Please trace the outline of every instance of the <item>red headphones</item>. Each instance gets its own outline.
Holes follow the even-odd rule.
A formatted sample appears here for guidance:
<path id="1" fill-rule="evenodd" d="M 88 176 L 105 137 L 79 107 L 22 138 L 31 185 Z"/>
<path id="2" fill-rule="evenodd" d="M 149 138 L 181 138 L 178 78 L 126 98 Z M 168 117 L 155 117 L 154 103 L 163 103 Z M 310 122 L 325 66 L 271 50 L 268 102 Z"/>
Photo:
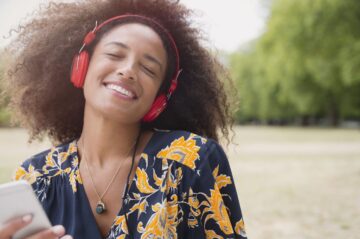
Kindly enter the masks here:
<path id="1" fill-rule="evenodd" d="M 165 109 L 170 98 L 172 94 L 175 90 L 177 86 L 177 80 L 179 75 L 181 71 L 180 69 L 179 56 L 178 50 L 174 40 L 170 33 L 163 27 L 158 23 L 152 19 L 141 15 L 125 14 L 126 15 L 121 15 L 108 19 L 98 26 L 95 27 L 93 31 L 89 32 L 85 37 L 83 41 L 83 44 L 79 52 L 73 59 L 71 74 L 71 81 L 76 88 L 82 88 L 85 80 L 88 68 L 90 58 L 88 52 L 84 48 L 92 43 L 96 36 L 97 31 L 105 25 L 113 21 L 128 18 L 141 20 L 150 22 L 158 27 L 165 33 L 169 40 L 171 46 L 175 54 L 175 72 L 171 80 L 171 84 L 167 93 L 159 95 L 154 101 L 150 109 L 142 119 L 143 122 L 150 122 L 156 119 L 160 114 Z"/>

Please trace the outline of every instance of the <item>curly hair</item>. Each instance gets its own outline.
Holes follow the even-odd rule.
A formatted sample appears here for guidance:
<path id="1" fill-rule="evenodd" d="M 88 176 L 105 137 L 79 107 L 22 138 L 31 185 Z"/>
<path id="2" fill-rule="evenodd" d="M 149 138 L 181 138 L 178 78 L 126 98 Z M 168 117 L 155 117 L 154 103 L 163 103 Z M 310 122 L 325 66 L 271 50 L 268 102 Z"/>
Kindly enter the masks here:
<path id="1" fill-rule="evenodd" d="M 177 130 L 187 130 L 219 141 L 219 132 L 229 140 L 229 131 L 234 123 L 231 114 L 231 106 L 226 88 L 227 82 L 232 83 L 225 69 L 213 55 L 204 47 L 199 42 L 204 39 L 200 30 L 192 26 L 191 20 L 193 12 L 182 4 L 168 0 L 88 0 L 79 2 L 63 3 L 50 2 L 46 7 L 40 7 L 35 17 L 24 25 L 16 39 L 12 41 L 6 50 L 11 53 L 13 60 L 5 77 L 7 82 L 6 90 L 11 96 L 10 108 L 18 122 L 29 131 L 30 136 L 29 141 L 47 136 L 54 142 L 63 143 L 80 137 L 83 124 L 84 109 L 85 101 L 82 89 L 74 88 L 70 81 L 70 72 L 73 56 L 79 51 L 85 34 L 94 28 L 96 20 L 100 23 L 112 17 L 126 13 L 142 15 L 153 19 L 158 22 L 169 31 L 175 40 L 179 51 L 182 71 L 178 80 L 178 87 L 171 98 L 165 111 L 153 122 L 141 125 L 145 128 L 151 128 Z M 165 89 L 170 80 L 165 79 L 160 89 Z"/>

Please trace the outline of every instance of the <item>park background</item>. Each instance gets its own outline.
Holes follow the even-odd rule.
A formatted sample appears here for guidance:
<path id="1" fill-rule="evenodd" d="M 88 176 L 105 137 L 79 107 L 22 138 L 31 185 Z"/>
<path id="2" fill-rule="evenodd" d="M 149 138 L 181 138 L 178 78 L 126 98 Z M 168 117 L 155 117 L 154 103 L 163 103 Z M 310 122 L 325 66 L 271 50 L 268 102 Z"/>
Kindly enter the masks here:
<path id="1" fill-rule="evenodd" d="M 228 154 L 243 211 L 248 236 L 253 239 L 270 238 L 316 239 L 321 238 L 359 238 L 360 232 L 360 50 L 360 5 L 358 0 L 226 0 L 222 1 L 184 0 L 184 4 L 197 10 L 196 21 L 208 35 L 208 41 L 204 43 L 226 66 L 238 92 L 238 103 L 234 105 L 235 128 L 232 143 L 224 146 Z M 47 140 L 28 144 L 26 131 L 10 123 L 10 114 L 6 106 L 10 100 L 2 90 L 3 101 L 0 106 L 0 149 L 2 153 L 0 168 L 0 183 L 9 181 L 16 166 L 31 155 L 48 148 L 51 143 Z M 29 18 L 36 5 L 46 0 L 26 0 L 27 4 L 32 3 L 32 8 L 26 8 L 25 0 L 2 0 L 0 4 L 0 15 L 10 17 L 1 23 L 0 27 L 7 26 L 1 32 L 0 48 L 5 48 L 12 35 L 17 35 L 14 31 L 10 34 L 9 30 Z M 0 83 L 6 71 L 7 56 L 0 49 Z M 15 18 L 11 11 L 19 12 L 23 9 L 22 19 Z"/>

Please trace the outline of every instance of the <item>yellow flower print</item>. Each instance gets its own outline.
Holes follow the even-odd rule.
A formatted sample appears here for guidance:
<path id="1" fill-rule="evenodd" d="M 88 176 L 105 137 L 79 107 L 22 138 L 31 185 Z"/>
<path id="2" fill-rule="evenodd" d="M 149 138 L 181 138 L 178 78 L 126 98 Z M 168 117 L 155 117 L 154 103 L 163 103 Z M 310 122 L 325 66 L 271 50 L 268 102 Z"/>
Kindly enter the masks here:
<path id="1" fill-rule="evenodd" d="M 146 200 L 142 200 L 141 202 L 134 204 L 130 210 L 130 214 L 131 213 L 137 210 L 138 210 L 138 218 L 140 217 L 141 213 L 145 213 L 144 212 L 146 213 L 146 209 L 148 206 L 148 202 Z"/>
<path id="2" fill-rule="evenodd" d="M 81 179 L 79 170 L 78 165 L 78 161 L 79 161 L 77 157 L 73 160 L 72 164 L 73 168 L 70 173 L 69 176 L 69 181 L 72 187 L 73 192 L 77 192 L 76 182 L 82 184 L 82 180 Z M 70 169 L 69 167 L 68 169 Z"/>
<path id="3" fill-rule="evenodd" d="M 188 218 L 188 225 L 190 228 L 194 228 L 198 226 L 198 220 L 196 218 L 192 217 L 190 218 Z"/>
<path id="4" fill-rule="evenodd" d="M 140 157 L 143 158 L 147 163 L 148 161 L 148 154 L 144 153 L 142 153 Z"/>
<path id="5" fill-rule="evenodd" d="M 199 206 L 199 202 L 198 198 L 194 194 L 192 188 L 190 188 L 189 193 L 188 203 L 190 207 L 191 213 L 195 216 L 199 216 L 201 212 L 200 213 Z"/>
<path id="6" fill-rule="evenodd" d="M 190 188 L 189 193 L 188 204 L 190 207 L 190 216 L 188 219 L 188 226 L 191 228 L 197 227 L 199 225 L 197 217 L 201 214 L 201 212 L 199 208 L 199 203 L 200 205 L 198 198 L 194 194 L 192 188 Z"/>
<path id="7" fill-rule="evenodd" d="M 140 169 L 139 166 L 136 170 L 136 185 L 138 189 L 141 193 L 149 194 L 154 192 L 156 191 L 149 183 L 149 179 L 147 174 L 145 171 L 145 169 Z"/>
<path id="8" fill-rule="evenodd" d="M 173 141 L 172 141 L 171 145 L 166 147 L 166 148 L 161 150 L 157 155 L 157 157 L 170 159 L 181 163 L 191 168 L 191 169 L 195 169 L 195 161 L 200 158 L 199 157 L 198 152 L 200 148 L 200 147 L 196 145 L 196 140 L 192 138 L 196 135 L 192 134 L 191 134 L 189 138 L 186 140 L 183 136 Z"/>
<path id="9" fill-rule="evenodd" d="M 157 203 L 151 206 L 152 210 L 154 213 L 150 218 L 145 228 L 143 228 L 143 225 L 141 221 L 138 226 L 138 231 L 142 233 L 141 239 L 148 239 L 153 238 L 155 239 L 162 238 L 164 226 L 165 224 L 165 212 L 164 207 L 165 209 L 165 204 L 163 204 Z"/>
<path id="10" fill-rule="evenodd" d="M 223 239 L 223 237 L 219 235 L 213 230 L 205 230 L 206 238 L 209 239 Z"/>
<path id="11" fill-rule="evenodd" d="M 137 193 L 133 193 L 133 197 L 137 200 L 140 200 L 141 196 L 141 195 Z"/>
<path id="12" fill-rule="evenodd" d="M 171 172 L 173 165 L 173 164 L 168 168 L 168 172 L 166 181 L 166 185 L 167 193 L 171 190 L 169 189 L 177 189 L 178 185 L 181 181 L 183 175 L 182 170 L 182 168 L 177 168 L 175 171 L 175 175 Z"/>
<path id="13" fill-rule="evenodd" d="M 33 184 L 36 180 L 36 178 L 42 175 L 41 173 L 35 170 L 34 166 L 30 164 L 27 170 L 22 167 L 20 167 L 16 170 L 15 175 L 15 179 L 16 181 L 21 180 L 25 180 L 29 182 L 27 183 Z"/>
<path id="14" fill-rule="evenodd" d="M 140 233 L 143 233 L 140 239 L 151 239 L 149 238 L 157 239 L 168 238 L 177 239 L 176 229 L 179 222 L 178 218 L 179 208 L 177 195 L 172 195 L 170 201 L 166 201 L 166 199 L 161 203 L 157 203 L 151 206 L 154 213 L 150 218 L 144 229 L 142 221 L 139 223 L 137 228 Z"/>
<path id="15" fill-rule="evenodd" d="M 214 178 L 216 181 L 216 183 L 219 189 L 223 188 L 221 187 L 226 187 L 227 185 L 232 184 L 231 178 L 230 177 L 223 174 L 219 175 L 218 174 L 219 168 L 219 164 L 214 170 L 212 174 L 213 174 Z"/>
<path id="16" fill-rule="evenodd" d="M 205 225 L 209 219 L 214 219 L 224 233 L 228 235 L 234 233 L 233 230 L 226 208 L 223 201 L 222 196 L 217 186 L 215 184 L 215 188 L 210 190 L 210 194 L 211 193 L 210 197 L 206 196 L 210 204 L 210 206 L 205 208 L 204 210 L 204 214 L 210 212 L 210 214 L 206 215 L 205 221 Z"/>
<path id="17" fill-rule="evenodd" d="M 235 233 L 244 237 L 246 237 L 246 234 L 245 227 L 243 219 L 241 219 L 236 223 L 235 228 Z"/>
<path id="18" fill-rule="evenodd" d="M 174 166 L 174 164 L 170 164 L 170 166 L 168 165 L 167 160 L 163 160 L 163 165 L 162 170 L 164 170 L 160 178 L 156 173 L 154 169 L 153 170 L 153 177 L 155 185 L 159 187 L 160 191 L 163 192 L 167 191 L 167 193 L 172 189 L 177 189 L 178 186 L 182 179 L 183 175 L 182 168 L 180 167 L 175 170 L 174 174 L 172 173 L 172 169 Z"/>
<path id="19" fill-rule="evenodd" d="M 46 157 L 44 166 L 42 168 L 44 175 L 50 174 L 49 177 L 54 177 L 60 175 L 67 174 L 69 177 L 69 182 L 72 188 L 73 192 L 77 192 L 76 182 L 82 184 L 82 182 L 79 171 L 79 161 L 77 157 L 74 157 L 71 163 L 71 167 L 63 168 L 64 163 L 70 158 L 70 154 L 76 152 L 76 145 L 75 141 L 70 143 L 67 152 L 58 152 L 57 148 L 52 148 L 50 152 L 48 153 Z"/>
<path id="20" fill-rule="evenodd" d="M 153 178 L 155 182 L 155 186 L 156 184 L 159 188 L 162 184 L 163 182 L 163 179 L 157 176 L 156 171 L 155 173 L 155 169 L 153 169 Z"/>
<path id="21" fill-rule="evenodd" d="M 176 239 L 177 237 L 176 229 L 179 222 L 178 218 L 179 206 L 177 202 L 178 202 L 178 198 L 177 195 L 172 195 L 171 198 L 172 200 L 167 203 L 166 211 L 166 215 L 165 234 L 165 238 L 171 238 Z"/>
<path id="22" fill-rule="evenodd" d="M 125 215 L 120 215 L 122 216 L 117 216 L 115 219 L 114 227 L 115 226 L 116 226 L 120 228 L 124 233 L 128 234 L 128 229 L 126 224 Z"/>
<path id="23" fill-rule="evenodd" d="M 74 141 L 70 143 L 69 146 L 67 153 L 69 154 L 73 154 L 73 153 L 77 152 L 77 146 L 76 141 Z"/>
<path id="24" fill-rule="evenodd" d="M 51 153 L 48 153 L 46 157 L 45 164 L 42 169 L 44 173 L 44 174 L 48 174 L 50 172 L 46 169 L 49 168 L 53 168 L 57 165 L 55 165 L 55 161 L 53 159 L 53 153 L 55 152 L 55 148 L 52 148 L 50 152 Z"/>
<path id="25" fill-rule="evenodd" d="M 160 178 L 156 173 L 154 169 L 153 170 L 153 177 L 155 185 L 159 188 L 157 189 L 161 191 L 159 192 L 165 192 L 166 188 L 167 187 L 165 178 L 166 176 L 166 171 L 163 172 Z M 167 164 L 166 167 L 167 169 Z"/>
<path id="26" fill-rule="evenodd" d="M 70 168 L 63 169 L 62 166 L 63 163 L 67 160 L 68 156 L 67 152 L 60 152 L 60 153 L 53 148 L 50 153 L 47 154 L 45 164 L 42 169 L 45 175 L 48 174 L 49 174 L 50 171 L 54 172 L 56 172 L 50 176 L 52 177 L 66 173 L 67 174 L 69 174 L 71 170 Z"/>

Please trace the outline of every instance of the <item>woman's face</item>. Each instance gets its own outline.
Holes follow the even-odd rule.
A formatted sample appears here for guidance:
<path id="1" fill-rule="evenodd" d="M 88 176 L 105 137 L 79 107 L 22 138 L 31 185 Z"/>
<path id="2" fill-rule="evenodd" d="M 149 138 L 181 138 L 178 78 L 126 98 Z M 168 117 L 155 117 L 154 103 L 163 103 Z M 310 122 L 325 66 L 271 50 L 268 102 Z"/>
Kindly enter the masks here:
<path id="1" fill-rule="evenodd" d="M 95 47 L 90 62 L 84 85 L 84 93 L 86 101 L 86 106 L 107 118 L 126 123 L 138 123 L 150 108 L 164 79 L 167 66 L 167 54 L 160 37 L 156 32 L 149 27 L 138 23 L 130 23 L 115 27 L 105 34 Z"/>

